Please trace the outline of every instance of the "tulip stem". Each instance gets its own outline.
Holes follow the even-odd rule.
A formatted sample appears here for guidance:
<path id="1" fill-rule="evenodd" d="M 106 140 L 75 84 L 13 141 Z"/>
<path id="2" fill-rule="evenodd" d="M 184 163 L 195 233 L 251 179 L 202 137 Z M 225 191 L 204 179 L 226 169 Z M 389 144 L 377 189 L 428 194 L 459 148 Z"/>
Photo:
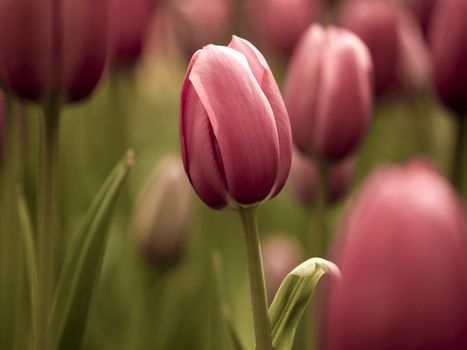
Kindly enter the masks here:
<path id="1" fill-rule="evenodd" d="M 328 188 L 328 177 L 329 167 L 325 160 L 320 160 L 317 162 L 318 166 L 318 178 L 317 197 L 315 203 L 315 211 L 317 232 L 315 233 L 317 237 L 319 242 L 318 247 L 320 256 L 325 257 L 328 246 L 328 235 L 326 225 L 326 219 Z"/>
<path id="2" fill-rule="evenodd" d="M 239 211 L 243 228 L 245 240 L 247 262 L 250 284 L 250 290 L 253 314 L 255 332 L 256 346 L 256 350 L 272 350 L 272 344 L 270 324 L 269 319 L 265 284 L 261 251 L 256 212 L 256 207 L 249 208 L 243 208 Z"/>
<path id="3" fill-rule="evenodd" d="M 52 99 L 44 108 L 42 123 L 41 153 L 40 164 L 38 201 L 38 247 L 39 302 L 36 323 L 37 337 L 34 343 L 37 350 L 45 350 L 49 348 L 49 337 L 48 320 L 53 296 L 55 280 L 55 246 L 56 240 L 54 226 L 55 215 L 56 169 L 58 145 L 58 131 L 60 108 L 60 104 L 56 99 Z"/>
<path id="4" fill-rule="evenodd" d="M 454 149 L 454 155 L 452 167 L 452 181 L 455 186 L 458 190 L 462 192 L 463 180 L 464 163 L 466 155 L 465 153 L 467 144 L 466 140 L 467 134 L 467 116 L 459 115 L 457 119 L 458 121 L 457 132 Z"/>

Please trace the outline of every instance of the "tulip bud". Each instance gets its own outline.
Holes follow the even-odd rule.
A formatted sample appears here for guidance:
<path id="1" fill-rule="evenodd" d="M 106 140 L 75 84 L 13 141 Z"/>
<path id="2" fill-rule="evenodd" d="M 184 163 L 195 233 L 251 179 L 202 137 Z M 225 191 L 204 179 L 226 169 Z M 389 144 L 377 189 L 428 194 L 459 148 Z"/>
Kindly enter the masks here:
<path id="1" fill-rule="evenodd" d="M 301 152 L 311 156 L 323 157 L 333 160 L 342 159 L 352 152 L 358 145 L 367 129 L 370 120 L 372 105 L 371 78 L 372 72 L 372 66 L 369 52 L 361 40 L 348 31 L 332 27 L 325 29 L 318 25 L 312 25 L 303 36 L 294 53 L 287 75 L 285 90 L 285 100 L 291 121 L 294 143 Z"/>
<path id="2" fill-rule="evenodd" d="M 290 189 L 295 198 L 305 205 L 311 205 L 315 200 L 317 195 L 318 177 L 318 171 L 316 165 L 310 158 L 303 155 L 296 150 L 293 155 L 291 170 L 288 180 Z M 349 157 L 335 164 L 332 164 L 329 173 L 329 177 L 328 181 L 329 187 L 327 195 L 327 202 L 332 203 L 337 202 L 347 191 L 351 184 L 355 166 L 355 158 Z"/>
<path id="3" fill-rule="evenodd" d="M 231 20 L 233 13 L 232 0 L 179 0 L 172 3 L 171 12 L 176 36 L 183 53 L 189 58 L 198 49 L 210 43 L 219 43 L 224 41 L 231 29 Z"/>
<path id="4" fill-rule="evenodd" d="M 324 326 L 324 348 L 331 350 L 369 349 L 392 350 L 438 350 L 443 349 L 458 350 L 467 349 L 467 255 L 466 242 L 467 226 L 465 210 L 455 192 L 441 176 L 424 164 L 418 162 L 401 167 L 397 166 L 382 168 L 374 173 L 363 186 L 355 202 L 350 209 L 335 246 L 335 260 L 342 273 L 342 280 L 331 282 L 327 291 L 323 316 Z"/>
<path id="5" fill-rule="evenodd" d="M 0 76 L 7 87 L 23 98 L 39 101 L 52 97 L 67 101 L 75 101 L 85 98 L 93 91 L 99 80 L 106 64 L 109 42 L 108 16 L 109 12 L 109 0 L 1 0 L 0 5 Z"/>
<path id="6" fill-rule="evenodd" d="M 192 202 L 190 186 L 186 179 L 181 161 L 179 157 L 171 155 L 163 159 L 156 168 L 154 173 L 142 196 L 135 215 L 135 233 L 137 246 L 145 258 L 152 262 L 162 264 L 169 264 L 179 259 L 184 250 L 190 229 L 190 220 L 192 209 Z"/>
<path id="7" fill-rule="evenodd" d="M 264 42 L 265 46 L 273 49 L 273 50 L 286 56 L 290 55 L 301 36 L 311 23 L 320 21 L 322 16 L 323 8 L 322 0 L 249 0 L 247 4 L 248 6 L 248 17 L 250 30 L 257 36 L 259 41 Z"/>
<path id="8" fill-rule="evenodd" d="M 113 34 L 114 38 L 113 59 L 116 64 L 124 66 L 133 66 L 138 60 L 143 52 L 146 36 L 150 26 L 154 4 L 154 0 L 113 0 L 113 6 L 112 11 L 113 19 Z"/>
<path id="9" fill-rule="evenodd" d="M 262 244 L 262 253 L 264 270 L 269 304 L 271 304 L 283 280 L 292 270 L 302 262 L 303 258 L 302 250 L 300 244 L 296 238 L 287 234 L 278 233 L 267 236 Z"/>
<path id="10" fill-rule="evenodd" d="M 460 115 L 467 113 L 467 0 L 445 0 L 440 1 L 433 16 L 429 34 L 430 42 L 432 50 L 434 75 L 434 82 L 439 97 L 444 104 Z"/>
<path id="11" fill-rule="evenodd" d="M 278 87 L 269 67 L 261 53 L 247 41 L 234 36 L 228 47 L 210 45 L 196 52 L 189 65 L 182 89 L 180 121 L 181 148 L 185 170 L 196 192 L 207 205 L 216 209 L 255 205 L 276 195 L 284 185 L 290 169 L 292 150 L 290 124 L 285 106 Z"/>

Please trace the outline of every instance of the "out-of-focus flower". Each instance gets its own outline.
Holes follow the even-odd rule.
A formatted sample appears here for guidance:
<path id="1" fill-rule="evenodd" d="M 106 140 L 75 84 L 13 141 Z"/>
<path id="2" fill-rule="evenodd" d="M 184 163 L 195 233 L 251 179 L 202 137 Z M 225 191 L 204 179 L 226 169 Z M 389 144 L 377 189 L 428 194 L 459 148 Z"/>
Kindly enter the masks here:
<path id="1" fill-rule="evenodd" d="M 190 230 L 190 221 L 193 204 L 190 186 L 185 176 L 183 166 L 180 158 L 176 156 L 167 156 L 158 165 L 143 194 L 135 213 L 134 227 L 137 247 L 146 259 L 152 262 L 165 265 L 175 262 L 183 253 Z"/>
<path id="2" fill-rule="evenodd" d="M 292 155 L 292 149 L 290 125 L 286 109 L 279 90 L 269 66 L 259 51 L 247 41 L 234 36 L 228 47 L 209 45 L 195 53 L 189 65 L 183 86 L 181 97 L 180 129 L 182 154 L 186 172 L 196 192 L 208 206 L 218 209 L 229 207 L 247 206 L 261 202 L 276 195 L 283 186 L 289 173 Z"/>
<path id="3" fill-rule="evenodd" d="M 317 192 L 317 187 L 319 182 L 318 175 L 318 170 L 315 164 L 310 158 L 303 155 L 296 150 L 293 155 L 291 170 L 288 180 L 289 187 L 295 198 L 305 205 L 310 205 L 316 200 Z M 350 157 L 332 165 L 329 171 L 327 201 L 331 203 L 338 201 L 347 191 L 351 184 L 355 166 L 355 159 Z"/>
<path id="4" fill-rule="evenodd" d="M 432 17 L 436 7 L 438 3 L 443 2 L 439 0 L 400 0 L 410 8 L 415 15 L 419 22 L 422 30 L 425 35 L 428 33 L 429 28 Z"/>
<path id="5" fill-rule="evenodd" d="M 429 35 L 433 58 L 434 82 L 438 95 L 444 104 L 459 114 L 463 114 L 467 113 L 467 0 L 444 0 L 440 1 L 433 16 Z"/>
<path id="6" fill-rule="evenodd" d="M 253 35 L 268 48 L 287 56 L 291 54 L 296 44 L 302 35 L 311 23 L 320 21 L 322 17 L 323 5 L 321 0 L 248 0 L 247 5 L 249 28 Z"/>
<path id="7" fill-rule="evenodd" d="M 109 17 L 110 7 L 109 0 L 66 0 L 62 1 L 46 0 L 0 0 L 0 75 L 6 86 L 22 97 L 37 101 L 43 100 L 52 96 L 64 101 L 76 101 L 87 97 L 95 88 L 103 72 L 107 59 L 109 48 Z"/>
<path id="8" fill-rule="evenodd" d="M 182 52 L 189 58 L 195 51 L 210 43 L 223 43 L 227 38 L 231 31 L 233 14 L 234 14 L 232 0 L 178 0 L 170 3 L 170 11 L 172 16 L 174 30 Z"/>
<path id="9" fill-rule="evenodd" d="M 325 348 L 331 350 L 371 349 L 390 350 L 434 350 L 445 349 L 458 350 L 467 349 L 467 251 L 466 246 L 467 224 L 464 209 L 455 192 L 441 176 L 424 164 L 418 161 L 403 167 L 395 166 L 380 169 L 375 172 L 363 186 L 357 199 L 351 208 L 335 246 L 335 261 L 341 270 L 342 280 L 331 282 L 327 291 L 323 319 Z"/>
<path id="10" fill-rule="evenodd" d="M 300 244 L 296 238 L 288 234 L 280 233 L 275 233 L 267 236 L 262 243 L 262 253 L 264 270 L 269 304 L 271 304 L 284 278 L 297 266 L 302 262 L 303 258 L 302 250 Z"/>
<path id="11" fill-rule="evenodd" d="M 112 7 L 113 51 L 113 60 L 117 65 L 126 66 L 133 66 L 143 53 L 147 33 L 150 28 L 155 2 L 154 0 L 112 0 L 113 9 Z"/>
<path id="12" fill-rule="evenodd" d="M 344 158 L 354 150 L 360 142 L 368 126 L 370 120 L 373 100 L 371 83 L 372 65 L 369 53 L 362 41 L 356 36 L 348 31 L 332 27 L 325 29 L 318 25 L 312 25 L 306 32 L 300 41 L 294 54 L 288 71 L 285 89 L 285 99 L 291 122 L 294 143 L 301 152 L 308 155 L 322 157 L 334 160 Z"/>

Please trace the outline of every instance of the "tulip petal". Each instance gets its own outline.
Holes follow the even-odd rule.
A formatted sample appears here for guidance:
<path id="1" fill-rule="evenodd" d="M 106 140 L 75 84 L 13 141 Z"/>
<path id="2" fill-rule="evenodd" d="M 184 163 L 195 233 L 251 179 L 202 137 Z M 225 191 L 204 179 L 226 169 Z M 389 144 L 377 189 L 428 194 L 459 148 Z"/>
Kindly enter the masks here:
<path id="1" fill-rule="evenodd" d="M 281 94 L 273 75 L 263 55 L 249 42 L 234 35 L 228 46 L 244 54 L 253 73 L 257 81 L 270 104 L 274 114 L 279 141 L 279 168 L 274 191 L 272 196 L 275 196 L 282 188 L 288 176 L 290 170 L 292 155 L 291 128 L 288 113 Z"/>
<path id="2" fill-rule="evenodd" d="M 196 192 L 205 203 L 209 206 L 218 209 L 224 208 L 227 204 L 227 189 L 221 162 L 216 151 L 218 148 L 216 140 L 206 112 L 197 95 L 189 78 L 193 65 L 196 61 L 201 51 L 198 51 L 193 57 L 188 68 L 184 82 L 181 95 L 180 134 L 182 157 L 185 170 Z"/>
<path id="3" fill-rule="evenodd" d="M 245 56 L 231 48 L 209 45 L 203 49 L 192 68 L 190 79 L 206 111 L 218 144 L 225 171 L 229 192 L 234 200 L 243 205 L 252 204 L 266 198 L 271 191 L 275 183 L 277 175 L 279 156 L 278 136 L 271 107 L 255 78 L 247 62 Z"/>

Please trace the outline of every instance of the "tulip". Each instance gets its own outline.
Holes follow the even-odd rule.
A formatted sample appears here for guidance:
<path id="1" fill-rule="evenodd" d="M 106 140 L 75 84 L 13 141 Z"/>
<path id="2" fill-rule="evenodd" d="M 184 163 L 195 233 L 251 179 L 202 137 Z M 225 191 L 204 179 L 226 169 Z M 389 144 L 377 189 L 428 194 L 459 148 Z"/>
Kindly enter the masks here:
<path id="1" fill-rule="evenodd" d="M 69 102 L 81 100 L 89 95 L 95 88 L 103 72 L 107 58 L 109 42 L 108 18 L 109 10 L 109 0 L 0 0 L 0 78 L 8 87 L 21 97 L 31 100 L 40 101 L 51 98 Z"/>
<path id="2" fill-rule="evenodd" d="M 331 350 L 375 349 L 384 350 L 436 350 L 443 349 L 458 350 L 467 349 L 467 248 L 466 244 L 467 226 L 465 210 L 456 194 L 444 179 L 435 171 L 417 161 L 404 166 L 383 167 L 372 174 L 363 186 L 348 215 L 335 244 L 334 259 L 342 273 L 342 280 L 332 282 L 328 287 L 323 315 L 323 334 L 324 348 Z"/>
<path id="3" fill-rule="evenodd" d="M 163 159 L 156 168 L 141 198 L 135 214 L 135 235 L 137 246 L 144 257 L 150 262 L 165 265 L 175 262 L 182 256 L 190 230 L 190 220 L 192 209 L 191 190 L 184 174 L 183 166 L 180 158 L 172 155 Z"/>
<path id="4" fill-rule="evenodd" d="M 317 196 L 318 176 L 316 165 L 312 160 L 296 151 L 293 156 L 291 170 L 288 180 L 289 187 L 295 198 L 303 204 L 309 206 L 315 202 Z M 338 163 L 332 165 L 328 175 L 327 182 L 329 186 L 327 193 L 327 203 L 335 203 L 347 192 L 351 184 L 355 166 L 355 159 L 351 157 L 343 160 Z"/>
<path id="5" fill-rule="evenodd" d="M 301 36 L 311 23 L 320 21 L 322 17 L 323 7 L 322 0 L 250 0 L 247 2 L 248 8 L 248 17 L 250 30 L 268 47 L 286 56 L 290 55 Z"/>
<path id="6" fill-rule="evenodd" d="M 371 87 L 372 65 L 369 53 L 362 41 L 348 31 L 332 27 L 325 29 L 318 25 L 312 25 L 303 36 L 295 51 L 287 73 L 285 92 L 285 100 L 291 121 L 293 138 L 298 150 L 307 155 L 332 160 L 342 159 L 355 150 L 364 135 L 369 124 L 372 106 L 372 96 Z"/>
<path id="7" fill-rule="evenodd" d="M 269 305 L 271 304 L 283 280 L 292 270 L 302 262 L 302 255 L 301 247 L 298 241 L 295 237 L 281 233 L 276 233 L 268 236 L 263 242 L 263 257 L 265 276 L 267 288 Z"/>
<path id="8" fill-rule="evenodd" d="M 231 19 L 233 15 L 233 8 L 232 0 L 179 0 L 172 2 L 171 11 L 175 33 L 182 51 L 188 58 L 199 48 L 211 43 L 222 43 L 231 31 Z"/>
<path id="9" fill-rule="evenodd" d="M 113 60 L 118 64 L 124 66 L 133 66 L 138 60 L 143 52 L 146 36 L 150 26 L 154 4 L 154 0 L 113 0 L 113 6 L 112 11 L 113 17 L 113 33 L 114 37 Z"/>
<path id="10" fill-rule="evenodd" d="M 264 58 L 258 50 L 247 41 L 234 36 L 228 47 L 209 45 L 195 53 L 189 65 L 182 89 L 180 123 L 181 144 L 184 166 L 191 183 L 200 198 L 209 206 L 216 209 L 245 207 L 257 204 L 276 195 L 284 185 L 290 169 L 292 149 L 290 125 L 286 109 L 276 82 Z"/>
<path id="11" fill-rule="evenodd" d="M 436 6 L 442 1 L 436 0 L 405 0 L 410 9 L 412 10 L 419 22 L 425 36 L 428 32 L 433 15 L 435 12 Z"/>

